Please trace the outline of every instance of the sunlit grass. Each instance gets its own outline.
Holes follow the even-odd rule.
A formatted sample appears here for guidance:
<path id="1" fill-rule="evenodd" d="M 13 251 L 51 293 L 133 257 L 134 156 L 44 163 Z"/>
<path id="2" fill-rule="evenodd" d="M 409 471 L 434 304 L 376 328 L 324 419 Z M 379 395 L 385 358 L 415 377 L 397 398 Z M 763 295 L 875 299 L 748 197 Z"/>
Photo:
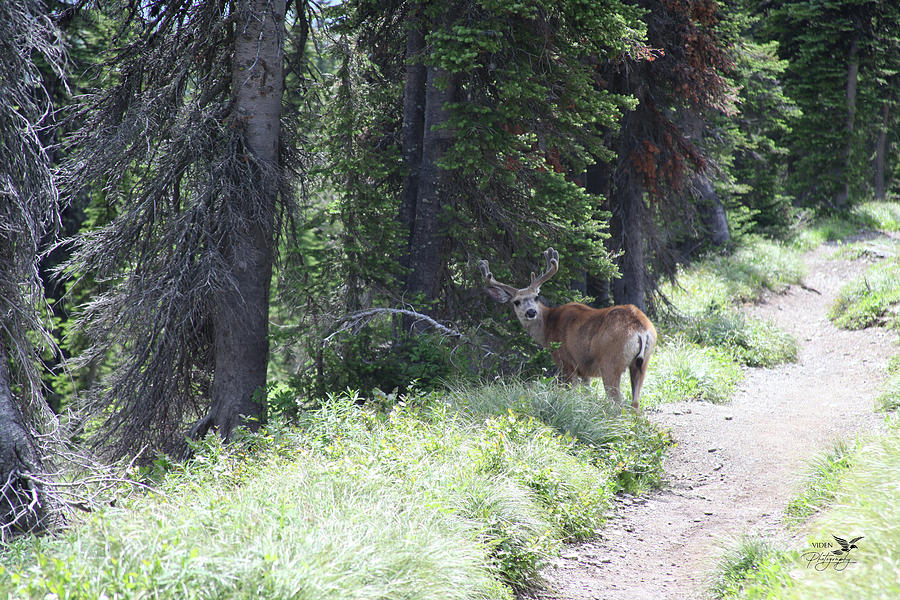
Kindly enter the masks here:
<path id="1" fill-rule="evenodd" d="M 826 242 L 846 239 L 857 234 L 861 231 L 884 231 L 889 232 L 900 231 L 900 203 L 894 202 L 873 202 L 861 203 L 846 214 L 816 218 L 809 222 L 804 222 L 798 229 L 791 241 L 791 245 L 800 250 L 808 250 L 816 247 Z"/>
<path id="2" fill-rule="evenodd" d="M 900 433 L 895 424 L 887 433 L 864 443 L 848 453 L 840 448 L 823 459 L 798 501 L 804 507 L 802 518 L 808 518 L 811 513 L 807 508 L 821 511 L 811 523 L 805 543 L 792 550 L 777 548 L 770 542 L 759 540 L 739 545 L 720 562 L 713 590 L 716 598 L 730 599 L 817 600 L 824 598 L 850 598 L 862 600 L 877 600 L 900 597 L 900 505 L 897 501 L 900 485 Z M 815 560 L 819 552 L 833 559 L 831 551 L 837 547 L 834 536 L 846 539 L 861 538 L 848 556 L 852 561 L 838 569 Z M 813 542 L 826 544 L 826 549 L 813 547 Z"/>
<path id="3" fill-rule="evenodd" d="M 504 402 L 530 390 L 523 385 L 510 391 L 459 388 L 453 401 L 440 394 L 406 396 L 386 411 L 358 406 L 361 399 L 351 393 L 332 397 L 319 409 L 302 413 L 296 426 L 273 422 L 262 432 L 226 449 L 215 436 L 197 447 L 195 459 L 185 464 L 161 463 L 157 493 L 123 499 L 119 506 L 94 513 L 85 522 L 54 537 L 22 539 L 2 553 L 0 597 L 89 599 L 108 598 L 208 599 L 511 598 L 513 592 L 540 584 L 539 570 L 565 541 L 591 536 L 602 523 L 613 495 L 620 490 L 638 491 L 658 482 L 666 439 L 643 418 L 600 406 L 588 390 L 569 390 L 543 383 L 532 388 L 540 406 L 555 407 L 556 423 L 552 427 Z M 491 409 L 458 411 L 450 406 L 478 393 L 497 398 Z M 582 443 L 568 429 L 592 438 Z"/>
<path id="4" fill-rule="evenodd" d="M 850 466 L 854 448 L 843 442 L 837 442 L 831 450 L 815 457 L 810 464 L 810 470 L 801 490 L 789 503 L 785 510 L 785 517 L 787 524 L 798 525 L 832 502 L 840 484 L 842 477 Z"/>
<path id="5" fill-rule="evenodd" d="M 729 256 L 716 257 L 693 265 L 679 273 L 676 284 L 664 286 L 662 291 L 672 304 L 661 311 L 658 326 L 666 336 L 680 336 L 689 342 L 726 350 L 742 363 L 749 366 L 770 366 L 796 360 L 797 344 L 793 338 L 770 322 L 747 316 L 736 307 L 739 303 L 758 300 L 765 290 L 779 292 L 802 279 L 804 269 L 798 252 L 782 244 L 761 239 L 754 239 Z"/>
<path id="6" fill-rule="evenodd" d="M 841 290 L 838 297 L 829 309 L 828 317 L 839 327 L 850 329 L 861 329 L 876 325 L 899 326 L 898 309 L 900 309 L 900 260 L 895 258 L 878 263 L 869 268 L 861 277 L 847 283 Z"/>
<path id="7" fill-rule="evenodd" d="M 784 586 L 789 584 L 790 578 L 786 561 L 787 555 L 766 539 L 758 536 L 744 536 L 722 552 L 717 561 L 715 569 L 716 576 L 710 586 L 711 597 L 718 599 L 745 598 L 757 600 L 773 597 L 769 595 L 772 590 L 780 590 Z"/>
<path id="8" fill-rule="evenodd" d="M 676 338 L 658 348 L 651 360 L 641 399 L 642 407 L 653 407 L 665 402 L 688 400 L 695 400 L 719 403 L 727 401 L 733 393 L 737 384 L 743 377 L 743 373 L 733 356 L 729 351 L 714 347 L 702 346 L 688 342 L 681 338 Z"/>

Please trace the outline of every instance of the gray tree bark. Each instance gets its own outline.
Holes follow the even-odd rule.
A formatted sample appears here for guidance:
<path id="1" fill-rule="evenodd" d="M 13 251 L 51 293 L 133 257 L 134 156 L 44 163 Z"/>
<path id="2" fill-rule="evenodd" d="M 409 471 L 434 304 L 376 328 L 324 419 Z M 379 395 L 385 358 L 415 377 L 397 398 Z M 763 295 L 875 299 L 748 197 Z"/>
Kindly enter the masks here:
<path id="1" fill-rule="evenodd" d="M 39 455 L 35 448 L 31 434 L 26 427 L 10 386 L 9 373 L 7 367 L 7 354 L 0 344 L 0 543 L 4 542 L 14 535 L 33 531 L 40 528 L 47 509 L 41 488 L 34 481 L 27 478 L 29 474 L 39 474 L 41 470 L 41 463 Z"/>
<path id="2" fill-rule="evenodd" d="M 408 253 L 402 260 L 403 266 L 409 267 L 412 239 L 416 215 L 418 189 L 425 127 L 425 114 L 427 70 L 422 61 L 425 48 L 425 41 L 421 17 L 421 6 L 417 4 L 412 9 L 410 27 L 408 32 L 405 55 L 406 65 L 406 76 L 404 88 L 404 102 L 401 138 L 403 160 L 407 173 L 404 179 L 401 203 L 399 214 L 400 222 L 407 236 Z"/>
<path id="3" fill-rule="evenodd" d="M 609 188 L 608 201 L 612 216 L 610 222 L 610 250 L 622 253 L 616 261 L 621 277 L 611 282 L 613 301 L 617 304 L 633 304 L 645 312 L 646 308 L 645 295 L 648 269 L 645 263 L 645 242 L 643 225 L 644 213 L 644 190 L 638 174 L 630 166 L 634 131 L 640 131 L 639 113 L 633 111 L 626 113 L 623 117 L 616 150 L 618 155 L 614 178 Z"/>
<path id="4" fill-rule="evenodd" d="M 243 216 L 247 227 L 240 231 L 231 231 L 223 252 L 231 266 L 234 284 L 220 295 L 214 316 L 214 346 L 215 360 L 210 413 L 194 427 L 192 436 L 203 436 L 211 429 L 217 430 L 224 439 L 230 439 L 236 426 L 243 425 L 255 431 L 266 418 L 265 389 L 269 349 L 268 334 L 269 297 L 273 258 L 275 205 L 278 192 L 279 154 L 280 124 L 283 87 L 283 51 L 285 0 L 246 0 L 237 3 L 232 81 L 235 113 L 245 132 L 245 142 L 259 168 L 253 188 L 259 192 L 256 198 L 229 198 L 232 210 Z"/>
<path id="5" fill-rule="evenodd" d="M 616 248 L 623 251 L 617 262 L 621 277 L 611 282 L 612 294 L 616 304 L 632 304 L 646 312 L 645 287 L 646 272 L 643 227 L 643 188 L 633 175 L 624 170 L 619 170 L 620 180 L 616 182 L 615 201 L 612 206 L 612 218 L 610 222 L 610 232 Z"/>
<path id="6" fill-rule="evenodd" d="M 444 225 L 441 221 L 445 209 L 448 205 L 450 192 L 449 185 L 450 174 L 437 164 L 453 143 L 455 132 L 445 127 L 450 117 L 450 111 L 447 105 L 455 98 L 458 82 L 450 73 L 435 67 L 427 67 L 422 156 L 410 249 L 410 271 L 407 283 L 407 292 L 413 296 L 420 295 L 427 302 L 435 299 L 438 295 L 446 260 L 444 249 L 445 242 Z"/>
<path id="7" fill-rule="evenodd" d="M 706 173 L 695 174 L 690 184 L 698 199 L 697 210 L 708 234 L 708 238 L 715 246 L 720 246 L 726 243 L 731 239 L 725 209 Z"/>

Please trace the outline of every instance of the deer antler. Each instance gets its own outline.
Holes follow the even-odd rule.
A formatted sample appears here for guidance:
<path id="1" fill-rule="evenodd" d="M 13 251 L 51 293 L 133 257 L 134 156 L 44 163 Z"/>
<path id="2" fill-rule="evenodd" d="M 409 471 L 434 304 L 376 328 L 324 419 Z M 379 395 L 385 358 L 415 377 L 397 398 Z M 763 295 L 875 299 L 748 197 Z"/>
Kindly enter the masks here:
<path id="1" fill-rule="evenodd" d="M 548 280 L 557 272 L 559 265 L 559 253 L 550 246 L 543 254 L 546 260 L 547 265 L 544 273 L 535 279 L 534 273 L 531 273 L 531 283 L 529 287 L 536 290 L 544 283 Z"/>
<path id="2" fill-rule="evenodd" d="M 499 282 L 494 279 L 489 267 L 488 261 L 483 259 L 478 262 L 478 267 L 487 285 L 497 287 L 507 292 L 512 296 L 514 296 L 519 292 L 518 288 Z"/>

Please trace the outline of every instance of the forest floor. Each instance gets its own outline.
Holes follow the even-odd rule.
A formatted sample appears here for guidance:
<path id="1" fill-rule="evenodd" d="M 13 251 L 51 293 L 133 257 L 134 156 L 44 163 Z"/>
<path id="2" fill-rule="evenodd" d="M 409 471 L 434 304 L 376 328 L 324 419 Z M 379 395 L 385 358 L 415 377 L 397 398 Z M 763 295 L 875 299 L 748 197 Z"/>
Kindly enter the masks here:
<path id="1" fill-rule="evenodd" d="M 721 405 L 697 402 L 666 404 L 648 414 L 651 421 L 670 431 L 676 444 L 665 461 L 666 479 L 662 489 L 643 497 L 620 497 L 610 519 L 595 540 L 567 547 L 544 573 L 550 588 L 538 596 L 543 600 L 689 600 L 705 598 L 718 555 L 744 533 L 760 533 L 788 548 L 801 542 L 791 539 L 782 521 L 785 508 L 809 473 L 809 461 L 841 440 L 853 440 L 857 435 L 880 428 L 883 418 L 874 412 L 874 400 L 885 379 L 887 358 L 897 351 L 896 333 L 878 329 L 847 331 L 837 329 L 825 315 L 842 285 L 860 274 L 872 263 L 868 259 L 835 260 L 835 245 L 825 244 L 803 256 L 807 269 L 803 286 L 792 286 L 783 294 L 767 294 L 761 303 L 745 306 L 747 313 L 772 320 L 796 337 L 800 347 L 798 362 L 769 369 L 750 369 L 732 401 Z"/>

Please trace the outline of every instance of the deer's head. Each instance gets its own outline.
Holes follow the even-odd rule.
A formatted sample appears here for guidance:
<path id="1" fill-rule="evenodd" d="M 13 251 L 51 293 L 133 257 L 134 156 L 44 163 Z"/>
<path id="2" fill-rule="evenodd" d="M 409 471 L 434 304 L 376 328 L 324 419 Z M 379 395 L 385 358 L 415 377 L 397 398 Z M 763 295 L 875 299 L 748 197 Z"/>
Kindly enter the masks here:
<path id="1" fill-rule="evenodd" d="M 538 297 L 541 285 L 551 278 L 558 271 L 559 261 L 558 252 L 552 248 L 548 248 L 544 253 L 547 265 L 544 272 L 538 278 L 531 272 L 531 283 L 526 287 L 521 289 L 496 281 L 490 271 L 488 262 L 484 259 L 478 262 L 479 269 L 485 280 L 487 293 L 494 300 L 500 303 L 510 303 L 518 319 L 524 324 L 531 322 L 539 318 L 541 312 Z"/>

